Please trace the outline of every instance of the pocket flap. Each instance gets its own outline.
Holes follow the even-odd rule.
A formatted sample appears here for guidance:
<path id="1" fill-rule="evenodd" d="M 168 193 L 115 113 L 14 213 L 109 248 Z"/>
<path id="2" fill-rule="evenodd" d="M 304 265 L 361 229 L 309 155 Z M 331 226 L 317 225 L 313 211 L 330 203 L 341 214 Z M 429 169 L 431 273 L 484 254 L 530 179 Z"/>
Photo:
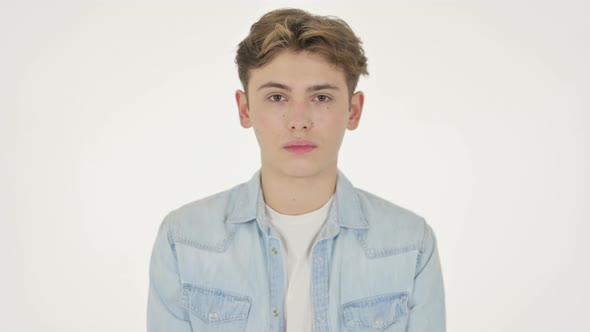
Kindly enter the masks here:
<path id="1" fill-rule="evenodd" d="M 204 321 L 208 323 L 224 322 L 228 321 L 243 320 L 247 319 L 252 300 L 247 296 L 242 295 L 220 289 L 201 287 L 191 284 L 183 284 L 183 288 L 181 301 L 182 305 L 191 311 Z"/>
<path id="2" fill-rule="evenodd" d="M 342 306 L 346 327 L 361 327 L 378 329 L 384 329 L 392 324 L 401 317 L 407 314 L 408 308 L 408 292 L 401 293 L 390 293 L 364 298 L 347 303 Z"/>

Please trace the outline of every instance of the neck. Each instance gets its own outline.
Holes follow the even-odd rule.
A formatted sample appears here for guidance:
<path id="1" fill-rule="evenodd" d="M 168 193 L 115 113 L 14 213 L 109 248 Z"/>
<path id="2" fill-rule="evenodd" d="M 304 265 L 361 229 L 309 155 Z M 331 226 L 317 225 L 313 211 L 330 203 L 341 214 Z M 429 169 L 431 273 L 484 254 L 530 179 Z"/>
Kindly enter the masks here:
<path id="1" fill-rule="evenodd" d="M 299 215 L 314 211 L 322 207 L 330 198 L 335 192 L 337 177 L 337 168 L 329 169 L 315 175 L 307 177 L 295 177 L 273 171 L 272 169 L 262 166 L 261 171 L 261 184 L 265 201 L 272 209 L 282 214 L 291 215 Z"/>

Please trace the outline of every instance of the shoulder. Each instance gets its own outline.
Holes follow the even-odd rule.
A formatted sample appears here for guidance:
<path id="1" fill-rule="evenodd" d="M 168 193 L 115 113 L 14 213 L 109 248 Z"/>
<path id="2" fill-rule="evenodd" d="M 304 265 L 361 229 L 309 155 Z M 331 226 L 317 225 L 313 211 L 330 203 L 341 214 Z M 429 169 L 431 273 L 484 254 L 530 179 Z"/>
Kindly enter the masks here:
<path id="1" fill-rule="evenodd" d="M 233 230 L 231 226 L 226 223 L 236 189 L 240 188 L 244 184 L 240 184 L 230 189 L 223 191 L 189 202 L 178 207 L 169 212 L 165 217 L 161 226 L 167 230 L 170 241 L 203 249 L 218 251 L 224 251 L 228 241 L 233 235 Z"/>
<path id="2" fill-rule="evenodd" d="M 424 240 L 432 230 L 423 217 L 410 210 L 381 197 L 367 191 L 361 189 L 355 188 L 364 217 L 369 226 L 368 230 L 363 234 L 361 239 L 368 250 L 367 254 L 375 256 L 388 255 L 414 250 L 422 250 Z"/>

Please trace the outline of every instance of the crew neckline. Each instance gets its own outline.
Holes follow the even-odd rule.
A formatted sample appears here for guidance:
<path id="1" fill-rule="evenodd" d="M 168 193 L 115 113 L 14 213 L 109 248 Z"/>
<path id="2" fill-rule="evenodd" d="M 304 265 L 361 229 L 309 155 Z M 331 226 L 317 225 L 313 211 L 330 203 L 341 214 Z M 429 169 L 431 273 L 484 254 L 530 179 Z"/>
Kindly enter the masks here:
<path id="1" fill-rule="evenodd" d="M 314 218 L 309 218 L 312 216 L 323 212 L 327 210 L 330 206 L 334 197 L 334 193 L 327 202 L 321 207 L 313 211 L 298 215 L 290 215 L 282 214 L 273 209 L 265 202 L 265 205 L 271 219 L 276 220 L 280 220 L 281 223 L 304 224 L 310 223 L 314 222 Z"/>

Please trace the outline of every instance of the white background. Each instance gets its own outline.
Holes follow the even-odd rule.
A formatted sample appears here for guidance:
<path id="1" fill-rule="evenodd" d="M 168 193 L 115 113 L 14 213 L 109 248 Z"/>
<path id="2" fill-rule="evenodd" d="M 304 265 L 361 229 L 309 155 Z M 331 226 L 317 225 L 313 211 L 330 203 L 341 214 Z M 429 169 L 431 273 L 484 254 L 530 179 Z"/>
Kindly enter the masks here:
<path id="1" fill-rule="evenodd" d="M 231 1 L 217 0 L 206 6 L 196 1 L 0 1 L 0 301 L 1 331 L 145 331 L 149 255 L 162 216 L 178 206 L 248 180 L 260 163 L 254 132 L 240 128 L 233 93 L 240 86 L 234 61 L 236 46 L 265 11 L 286 6 L 301 7 L 314 13 L 342 17 L 363 40 L 371 74 L 358 85 L 367 95 L 360 129 L 346 134 L 339 166 L 354 184 L 425 216 L 437 234 L 446 288 L 448 332 L 537 331 L 590 331 L 588 312 L 590 192 L 589 7 L 586 1 Z"/>

